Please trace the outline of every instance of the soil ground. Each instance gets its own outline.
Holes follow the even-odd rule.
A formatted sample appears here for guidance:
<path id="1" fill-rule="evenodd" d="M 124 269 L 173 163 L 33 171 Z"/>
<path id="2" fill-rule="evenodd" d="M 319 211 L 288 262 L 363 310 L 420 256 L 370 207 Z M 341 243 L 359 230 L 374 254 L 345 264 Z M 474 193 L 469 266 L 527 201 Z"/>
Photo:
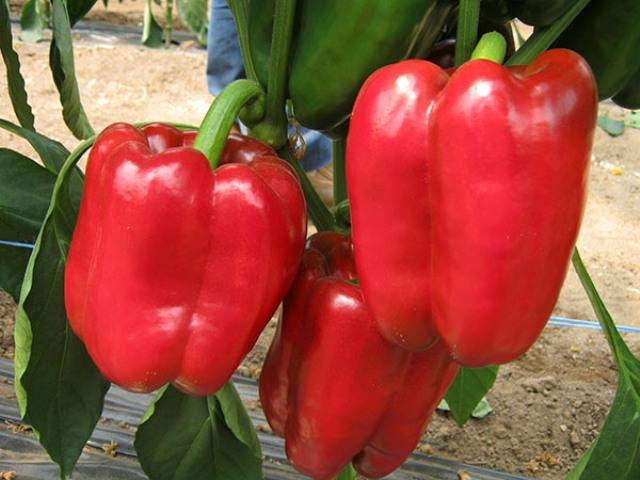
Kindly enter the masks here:
<path id="1" fill-rule="evenodd" d="M 445 414 L 437 414 L 420 449 L 469 463 L 544 479 L 561 479 L 597 435 L 613 398 L 618 375 L 603 335 L 597 331 L 548 327 L 529 353 L 519 360 L 502 368 L 495 386 L 488 396 L 494 412 L 483 420 L 472 420 L 461 429 Z M 192 45 L 156 50 L 114 42 L 107 38 L 83 38 L 74 42 L 76 67 L 84 107 L 96 131 L 115 121 L 166 120 L 195 124 L 202 118 L 211 100 L 205 81 L 205 51 Z M 593 154 L 588 205 L 578 244 L 584 259 L 613 317 L 620 324 L 640 327 L 640 130 L 629 129 L 622 136 L 613 138 L 598 129 Z M 29 44 L 17 41 L 16 45 L 39 132 L 62 141 L 69 149 L 78 143 L 63 124 L 56 90 L 47 66 L 48 43 Z M 570 270 L 554 314 L 573 318 L 594 319 L 594 315 L 574 273 Z M 111 2 L 106 11 L 100 3 L 88 17 L 120 24 L 137 24 L 142 17 L 143 1 Z M 15 306 L 7 294 L 0 292 L 0 354 L 9 358 L 13 355 L 12 330 Z M 273 319 L 241 367 L 241 373 L 256 378 L 275 326 Z M 23 141 L 3 131 L 0 135 L 0 146 L 14 149 L 29 155 L 33 153 Z M 0 81 L 0 117 L 13 119 L 4 77 Z M 600 113 L 622 119 L 627 113 L 614 105 L 603 104 Z M 640 334 L 625 335 L 634 354 L 640 354 Z"/>

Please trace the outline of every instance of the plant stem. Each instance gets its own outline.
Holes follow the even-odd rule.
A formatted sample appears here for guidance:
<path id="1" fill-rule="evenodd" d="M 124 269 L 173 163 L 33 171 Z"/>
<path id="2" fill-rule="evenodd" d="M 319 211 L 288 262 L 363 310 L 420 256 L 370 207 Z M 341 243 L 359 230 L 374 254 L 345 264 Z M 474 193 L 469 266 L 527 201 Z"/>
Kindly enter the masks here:
<path id="1" fill-rule="evenodd" d="M 346 160 L 345 156 L 346 152 L 346 136 L 332 141 L 333 178 L 333 185 L 334 205 L 337 205 L 348 198 L 346 179 Z"/>
<path id="2" fill-rule="evenodd" d="M 293 155 L 288 145 L 286 145 L 278 150 L 278 155 L 289 163 L 294 169 L 299 178 L 306 202 L 306 207 L 310 218 L 316 227 L 318 231 L 329 231 L 336 230 L 336 223 L 333 215 L 325 205 L 310 181 L 299 161 Z"/>
<path id="3" fill-rule="evenodd" d="M 458 66 L 467 61 L 470 57 L 475 45 L 477 39 L 480 10 L 480 0 L 460 0 L 456 38 L 455 65 Z"/>
<path id="4" fill-rule="evenodd" d="M 587 295 L 609 344 L 618 364 L 623 363 L 622 355 L 620 351 L 621 344 L 626 350 L 626 345 L 616 327 L 587 270 L 582 260 L 577 247 L 575 247 L 572 256 L 572 264 Z"/>
<path id="5" fill-rule="evenodd" d="M 566 12 L 551 25 L 536 30 L 506 63 L 506 65 L 519 65 L 528 64 L 540 54 L 549 48 L 553 43 L 570 24 L 581 11 L 586 7 L 590 0 L 577 0 Z"/>
<path id="6" fill-rule="evenodd" d="M 227 3 L 233 15 L 236 26 L 245 72 L 247 79 L 257 81 L 258 79 L 251 53 L 248 28 L 249 26 L 249 4 L 248 0 L 227 0 Z"/>
<path id="7" fill-rule="evenodd" d="M 348 198 L 335 205 L 332 209 L 332 212 L 334 216 L 336 225 L 335 230 L 340 233 L 346 234 L 350 234 L 351 230 L 351 223 L 350 204 Z"/>
<path id="8" fill-rule="evenodd" d="M 287 93 L 289 52 L 292 40 L 296 4 L 296 0 L 276 0 L 272 39 L 270 54 L 269 75 L 267 89 L 265 118 L 251 131 L 252 135 L 279 149 L 287 143 L 287 128 L 288 124 L 285 106 Z"/>
<path id="9" fill-rule="evenodd" d="M 164 121 L 146 121 L 136 122 L 132 124 L 135 128 L 141 128 L 147 125 L 158 123 L 160 123 L 172 126 L 180 130 L 185 131 L 193 131 L 198 130 L 198 126 L 177 122 L 171 122 L 162 120 Z"/>
<path id="10" fill-rule="evenodd" d="M 506 41 L 502 35 L 497 32 L 490 32 L 485 34 L 484 34 L 473 51 L 470 59 L 485 59 L 500 64 L 504 61 L 507 46 Z"/>
<path id="11" fill-rule="evenodd" d="M 173 6 L 173 0 L 166 0 L 165 11 L 165 24 L 164 35 L 165 47 L 168 48 L 170 47 L 172 40 L 172 36 L 173 16 L 172 12 Z"/>
<path id="12" fill-rule="evenodd" d="M 193 146 L 206 155 L 212 169 L 216 168 L 218 160 L 223 149 L 229 132 L 240 112 L 244 107 L 260 109 L 265 105 L 261 100 L 264 94 L 259 84 L 251 80 L 241 79 L 233 82 L 223 89 L 213 102 L 203 120 Z"/>

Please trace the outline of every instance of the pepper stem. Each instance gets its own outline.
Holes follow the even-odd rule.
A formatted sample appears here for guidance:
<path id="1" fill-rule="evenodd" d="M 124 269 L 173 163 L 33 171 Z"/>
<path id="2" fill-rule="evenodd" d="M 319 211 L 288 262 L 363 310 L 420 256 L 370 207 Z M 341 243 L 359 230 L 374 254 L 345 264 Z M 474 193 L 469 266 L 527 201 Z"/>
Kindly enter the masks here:
<path id="1" fill-rule="evenodd" d="M 503 36 L 495 31 L 484 34 L 473 51 L 470 59 L 484 59 L 492 61 L 499 64 L 503 63 L 506 53 L 507 43 Z"/>
<path id="2" fill-rule="evenodd" d="M 267 87 L 265 119 L 250 131 L 252 135 L 260 139 L 277 149 L 283 147 L 287 142 L 287 130 L 288 124 L 285 106 L 287 92 L 289 57 L 290 46 L 292 42 L 296 5 L 296 0 L 276 0 L 274 18 L 269 68 L 269 75 Z"/>
<path id="3" fill-rule="evenodd" d="M 227 0 L 227 3 L 232 13 L 235 22 L 244 65 L 247 79 L 257 81 L 257 75 L 251 54 L 249 39 L 249 9 L 248 0 Z"/>
<path id="4" fill-rule="evenodd" d="M 259 84 L 251 80 L 241 79 L 233 82 L 223 89 L 211 105 L 203 120 L 196 138 L 194 142 L 193 147 L 204 153 L 213 169 L 217 167 L 218 160 L 223 150 L 229 132 L 242 109 L 245 108 L 251 118 L 261 117 L 263 112 L 258 111 L 264 108 L 264 93 Z"/>
<path id="5" fill-rule="evenodd" d="M 351 233 L 351 222 L 350 203 L 347 198 L 334 206 L 332 210 L 335 218 L 335 224 L 336 222 L 335 230 L 340 233 L 347 234 L 347 235 Z"/>
<path id="6" fill-rule="evenodd" d="M 347 194 L 346 174 L 346 138 L 344 137 L 332 141 L 333 178 L 333 184 L 334 206 L 347 199 L 348 193 Z"/>
<path id="7" fill-rule="evenodd" d="M 308 214 L 318 231 L 337 231 L 334 216 L 324 204 L 318 193 L 313 186 L 299 161 L 293 155 L 288 145 L 286 145 L 278 150 L 278 155 L 289 163 L 295 171 L 300 181 L 305 199 Z"/>

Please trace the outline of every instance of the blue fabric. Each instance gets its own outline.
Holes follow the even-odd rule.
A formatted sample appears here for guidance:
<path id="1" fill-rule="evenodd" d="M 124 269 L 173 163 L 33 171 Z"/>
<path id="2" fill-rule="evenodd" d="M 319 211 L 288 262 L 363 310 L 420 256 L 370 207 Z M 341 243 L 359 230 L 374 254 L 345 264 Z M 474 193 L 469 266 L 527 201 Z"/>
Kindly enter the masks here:
<path id="1" fill-rule="evenodd" d="M 244 77 L 244 69 L 235 25 L 232 14 L 227 5 L 225 0 L 212 0 L 211 5 L 211 10 L 208 33 L 207 83 L 209 91 L 216 96 L 224 87 L 235 80 Z"/>
<path id="2" fill-rule="evenodd" d="M 227 5 L 225 0 L 211 0 L 211 12 L 208 33 L 207 85 L 210 92 L 214 95 L 218 93 L 227 85 L 237 79 L 244 78 L 244 71 L 241 53 L 235 25 L 232 14 Z M 301 163 L 306 171 L 314 170 L 328 164 L 331 159 L 331 145 L 330 140 L 319 132 L 306 129 L 301 129 L 307 147 L 305 156 Z"/>

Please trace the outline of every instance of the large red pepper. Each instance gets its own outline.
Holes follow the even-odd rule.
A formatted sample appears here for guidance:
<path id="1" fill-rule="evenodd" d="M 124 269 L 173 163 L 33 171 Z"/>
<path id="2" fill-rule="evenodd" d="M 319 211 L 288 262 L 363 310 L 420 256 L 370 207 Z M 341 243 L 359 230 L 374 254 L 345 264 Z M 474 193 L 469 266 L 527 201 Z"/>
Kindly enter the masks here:
<path id="1" fill-rule="evenodd" d="M 100 134 L 89 156 L 83 197 L 65 272 L 65 303 L 72 329 L 83 341 L 94 362 L 108 380 L 134 391 L 150 391 L 170 382 L 189 393 L 199 395 L 213 393 L 224 384 L 253 344 L 293 281 L 303 248 L 306 226 L 303 196 L 293 172 L 268 146 L 242 136 L 231 136 L 219 162 L 225 164 L 213 171 L 204 155 L 190 146 L 196 134 L 183 133 L 167 125 L 151 125 L 139 130 L 127 124 L 114 124 Z"/>
<path id="2" fill-rule="evenodd" d="M 457 366 L 451 361 L 449 353 L 439 344 L 424 353 L 411 354 L 386 341 L 380 334 L 363 300 L 359 289 L 353 282 L 356 277 L 350 238 L 331 232 L 323 232 L 310 238 L 303 256 L 302 266 L 284 303 L 283 316 L 264 364 L 260 381 L 260 399 L 267 418 L 275 433 L 285 437 L 288 457 L 298 470 L 317 479 L 330 479 L 352 460 L 361 473 L 370 476 L 383 476 L 398 467 L 414 449 L 429 419 L 457 371 Z"/>
<path id="3" fill-rule="evenodd" d="M 552 50 L 542 54 L 529 66 L 509 69 L 488 60 L 469 61 L 450 75 L 434 64 L 419 60 L 402 62 L 379 69 L 365 83 L 356 102 L 350 126 L 347 150 L 347 172 L 356 263 L 363 293 L 385 337 L 410 350 L 423 350 L 439 335 L 461 364 L 475 366 L 508 362 L 523 354 L 540 334 L 557 299 L 578 232 L 584 207 L 588 167 L 597 111 L 596 87 L 588 66 L 580 56 L 568 50 Z"/>

